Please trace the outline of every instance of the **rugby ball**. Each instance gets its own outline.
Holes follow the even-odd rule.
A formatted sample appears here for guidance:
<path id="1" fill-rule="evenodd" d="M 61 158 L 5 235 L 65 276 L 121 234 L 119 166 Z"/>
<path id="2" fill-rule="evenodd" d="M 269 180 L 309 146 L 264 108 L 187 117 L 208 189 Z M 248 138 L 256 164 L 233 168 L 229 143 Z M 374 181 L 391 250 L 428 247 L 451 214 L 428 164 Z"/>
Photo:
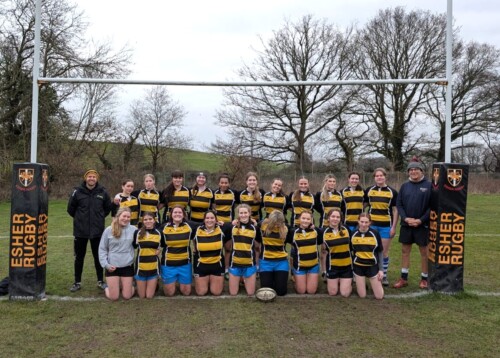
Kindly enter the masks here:
<path id="1" fill-rule="evenodd" d="M 262 287 L 255 292 L 255 296 L 259 301 L 266 302 L 270 302 L 274 300 L 276 298 L 277 294 L 275 290 L 271 288 L 267 287 Z"/>

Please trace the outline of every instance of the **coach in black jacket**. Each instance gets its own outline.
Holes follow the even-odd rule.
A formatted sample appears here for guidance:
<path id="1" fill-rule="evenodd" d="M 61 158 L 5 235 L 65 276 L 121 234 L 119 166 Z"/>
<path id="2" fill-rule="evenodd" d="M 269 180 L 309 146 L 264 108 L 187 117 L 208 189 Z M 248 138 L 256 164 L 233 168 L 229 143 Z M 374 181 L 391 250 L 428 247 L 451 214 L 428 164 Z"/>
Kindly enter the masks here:
<path id="1" fill-rule="evenodd" d="M 105 217 L 110 213 L 112 206 L 111 199 L 103 186 L 98 184 L 99 175 L 96 170 L 91 169 L 86 172 L 84 176 L 84 181 L 80 186 L 75 188 L 69 200 L 67 211 L 73 218 L 74 252 L 74 267 L 75 279 L 74 283 L 70 289 L 71 292 L 75 292 L 81 289 L 81 279 L 88 241 L 90 240 L 91 246 L 97 278 L 97 286 L 103 289 L 105 286 L 103 280 L 103 269 L 100 264 L 98 254 L 98 250 L 101 237 L 105 227 Z"/>

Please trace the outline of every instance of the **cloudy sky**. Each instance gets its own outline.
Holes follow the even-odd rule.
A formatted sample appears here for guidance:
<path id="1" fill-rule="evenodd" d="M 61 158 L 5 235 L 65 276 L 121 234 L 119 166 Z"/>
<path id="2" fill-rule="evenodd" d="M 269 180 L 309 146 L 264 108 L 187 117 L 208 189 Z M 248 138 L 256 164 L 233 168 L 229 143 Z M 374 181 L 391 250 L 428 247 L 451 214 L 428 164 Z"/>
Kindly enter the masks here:
<path id="1" fill-rule="evenodd" d="M 117 49 L 127 43 L 133 50 L 133 61 L 131 79 L 142 80 L 217 81 L 237 80 L 235 72 L 244 62 L 250 63 L 255 56 L 255 50 L 260 48 L 259 36 L 265 39 L 271 38 L 273 30 L 281 29 L 286 18 L 293 22 L 310 13 L 317 19 L 325 19 L 341 27 L 356 23 L 361 25 L 376 15 L 379 10 L 403 5 L 407 10 L 422 9 L 437 13 L 446 13 L 447 0 L 270 0 L 237 1 L 233 0 L 191 1 L 176 2 L 152 0 L 135 1 L 127 0 L 86 0 L 79 2 L 79 7 L 83 10 L 90 25 L 88 35 L 97 40 L 110 40 Z M 201 149 L 224 133 L 214 124 L 214 113 L 223 100 L 220 87 L 176 87 L 168 87 L 173 96 L 188 112 L 185 131 L 193 136 L 195 149 Z M 500 47 L 500 2 L 488 0 L 453 0 L 453 11 L 455 25 L 459 27 L 462 39 L 488 43 Z M 125 118 L 130 101 L 142 97 L 145 86 L 128 85 L 121 87 L 120 103 L 120 117 Z"/>

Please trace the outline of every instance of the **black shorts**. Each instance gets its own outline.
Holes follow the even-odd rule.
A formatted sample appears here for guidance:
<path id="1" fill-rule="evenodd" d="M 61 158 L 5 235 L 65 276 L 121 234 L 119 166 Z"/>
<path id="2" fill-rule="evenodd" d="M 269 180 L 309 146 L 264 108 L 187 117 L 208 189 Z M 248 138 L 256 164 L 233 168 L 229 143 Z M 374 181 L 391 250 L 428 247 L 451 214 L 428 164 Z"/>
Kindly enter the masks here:
<path id="1" fill-rule="evenodd" d="M 401 226 L 400 229 L 399 242 L 403 244 L 408 244 L 410 245 L 414 243 L 420 246 L 427 246 L 429 238 L 429 228 L 422 226 L 417 227 Z"/>
<path id="2" fill-rule="evenodd" d="M 366 277 L 371 278 L 375 277 L 378 273 L 379 269 L 378 265 L 367 266 L 353 265 L 353 269 L 354 273 L 358 276 L 362 276 Z"/>
<path id="3" fill-rule="evenodd" d="M 133 277 L 135 273 L 134 269 L 134 265 L 129 265 L 131 266 L 122 267 L 118 267 L 112 272 L 107 271 L 109 270 L 105 270 L 105 276 L 108 277 L 112 277 L 116 276 L 123 277 Z"/>
<path id="4" fill-rule="evenodd" d="M 197 277 L 204 277 L 212 275 L 215 276 L 224 276 L 225 268 L 224 270 L 224 266 L 222 263 L 208 264 L 199 263 L 195 263 L 194 267 L 193 268 L 194 276 Z"/>
<path id="5" fill-rule="evenodd" d="M 331 270 L 327 271 L 326 275 L 327 279 L 352 279 L 353 277 L 353 271 L 351 266 L 348 266 L 344 267 L 333 267 Z"/>

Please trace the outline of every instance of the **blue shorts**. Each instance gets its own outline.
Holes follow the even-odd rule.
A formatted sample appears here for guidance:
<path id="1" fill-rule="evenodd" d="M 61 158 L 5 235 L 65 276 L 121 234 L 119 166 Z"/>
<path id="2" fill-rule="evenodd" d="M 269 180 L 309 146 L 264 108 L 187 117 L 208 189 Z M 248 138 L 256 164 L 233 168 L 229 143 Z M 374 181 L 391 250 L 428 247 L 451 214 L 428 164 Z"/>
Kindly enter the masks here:
<path id="1" fill-rule="evenodd" d="M 292 272 L 294 275 L 298 275 L 315 274 L 319 274 L 319 270 L 320 270 L 319 264 L 309 268 L 296 270 L 295 268 L 292 268 Z"/>
<path id="2" fill-rule="evenodd" d="M 169 266 L 161 265 L 161 275 L 163 284 L 171 284 L 177 282 L 181 284 L 189 285 L 192 284 L 192 265 L 193 264 L 189 263 L 184 265 L 178 266 Z"/>
<path id="3" fill-rule="evenodd" d="M 370 227 L 378 231 L 380 235 L 381 239 L 390 239 L 390 231 L 391 227 L 384 227 L 376 226 L 372 226 Z"/>
<path id="4" fill-rule="evenodd" d="M 257 272 L 257 270 L 256 266 L 252 266 L 248 267 L 233 267 L 235 268 L 230 267 L 228 271 L 231 275 L 241 277 L 247 278 L 253 275 Z"/>
<path id="5" fill-rule="evenodd" d="M 158 278 L 158 275 L 146 276 L 141 276 L 135 275 L 134 277 L 136 281 L 148 281 L 153 280 Z"/>
<path id="6" fill-rule="evenodd" d="M 279 260 L 271 260 L 261 259 L 259 262 L 259 272 L 280 271 L 284 271 L 289 272 L 289 262 L 287 258 Z"/>

